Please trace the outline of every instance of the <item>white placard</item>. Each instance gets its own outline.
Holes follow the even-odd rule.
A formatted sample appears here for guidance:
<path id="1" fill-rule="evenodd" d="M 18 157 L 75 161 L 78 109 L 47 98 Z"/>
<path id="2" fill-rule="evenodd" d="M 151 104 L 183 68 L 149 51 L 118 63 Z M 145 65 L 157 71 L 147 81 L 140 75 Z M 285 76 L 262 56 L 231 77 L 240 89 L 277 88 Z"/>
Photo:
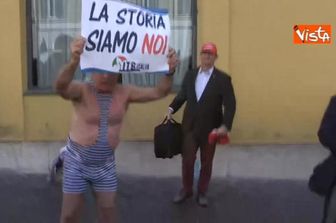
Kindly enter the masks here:
<path id="1" fill-rule="evenodd" d="M 97 71 L 104 72 L 120 73 L 127 72 L 138 73 L 149 72 L 168 72 L 167 56 L 169 49 L 170 23 L 167 10 L 160 10 L 148 9 L 132 4 L 110 0 L 82 0 L 82 36 L 86 38 L 86 44 L 81 59 L 80 65 L 83 72 Z"/>

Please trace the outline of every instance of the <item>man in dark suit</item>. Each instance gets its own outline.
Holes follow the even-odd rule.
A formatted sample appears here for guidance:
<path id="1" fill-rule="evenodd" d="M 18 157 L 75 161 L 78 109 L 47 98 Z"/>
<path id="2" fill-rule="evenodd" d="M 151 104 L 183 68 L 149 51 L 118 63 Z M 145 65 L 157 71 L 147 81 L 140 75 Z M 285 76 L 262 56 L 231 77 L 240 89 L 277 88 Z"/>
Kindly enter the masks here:
<path id="1" fill-rule="evenodd" d="M 183 135 L 184 140 L 182 151 L 182 175 L 183 187 L 174 198 L 174 203 L 181 203 L 193 195 L 193 185 L 194 165 L 198 148 L 200 148 L 201 167 L 198 185 L 197 202 L 203 207 L 207 207 L 208 203 L 206 195 L 212 172 L 212 166 L 216 144 L 209 143 L 208 138 L 210 133 L 216 134 L 220 137 L 228 133 L 231 129 L 236 108 L 236 104 L 234 92 L 230 76 L 223 72 L 217 69 L 214 65 L 217 58 L 217 49 L 215 44 L 211 43 L 205 43 L 201 49 L 200 58 L 201 66 L 186 73 L 180 90 L 168 109 L 168 119 L 174 113 L 186 102 L 182 123 Z"/>
<path id="2" fill-rule="evenodd" d="M 320 185 L 324 185 L 324 189 L 326 186 L 327 192 L 325 197 L 324 208 L 324 214 L 322 222 L 325 223 L 336 223 L 336 183 L 335 172 L 336 168 L 335 164 L 336 148 L 336 96 L 333 96 L 331 99 L 322 119 L 318 133 L 319 140 L 322 145 L 330 150 L 330 154 L 328 158 L 320 165 L 321 171 L 319 171 L 320 176 L 316 175 L 315 178 L 319 180 L 319 182 L 314 182 Z"/>

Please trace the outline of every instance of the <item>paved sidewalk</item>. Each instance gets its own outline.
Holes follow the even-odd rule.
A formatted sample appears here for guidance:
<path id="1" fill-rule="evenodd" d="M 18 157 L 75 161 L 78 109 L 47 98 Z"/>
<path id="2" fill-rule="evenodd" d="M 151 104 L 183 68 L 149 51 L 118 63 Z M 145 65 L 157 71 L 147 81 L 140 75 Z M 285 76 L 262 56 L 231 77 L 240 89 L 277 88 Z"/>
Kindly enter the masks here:
<path id="1" fill-rule="evenodd" d="M 242 178 L 292 179 L 307 179 L 315 165 L 328 155 L 328 151 L 317 144 L 311 145 L 269 145 L 247 146 L 218 146 L 215 155 L 213 176 L 224 177 L 232 176 Z M 153 176 L 180 176 L 181 162 L 180 156 L 177 156 L 172 159 L 156 159 L 154 155 L 152 142 L 122 142 L 118 147 L 116 151 L 116 159 L 118 172 L 123 174 Z M 0 143 L 0 169 L 8 169 L 26 173 L 36 173 L 43 174 L 47 173 L 49 165 L 58 152 L 59 148 L 63 146 L 65 142 L 54 142 L 52 143 Z"/>

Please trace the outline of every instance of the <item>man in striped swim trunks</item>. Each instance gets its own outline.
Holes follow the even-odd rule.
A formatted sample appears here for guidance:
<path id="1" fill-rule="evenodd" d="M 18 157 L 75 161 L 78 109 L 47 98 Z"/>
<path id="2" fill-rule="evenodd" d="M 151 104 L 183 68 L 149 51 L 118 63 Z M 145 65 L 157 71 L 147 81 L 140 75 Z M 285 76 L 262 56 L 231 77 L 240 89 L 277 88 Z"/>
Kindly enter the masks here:
<path id="1" fill-rule="evenodd" d="M 117 186 L 114 151 L 119 142 L 119 136 L 124 115 L 125 116 L 129 103 L 136 102 L 145 102 L 159 99 L 167 95 L 171 88 L 172 82 L 172 78 L 177 62 L 175 51 L 170 49 L 168 56 L 169 73 L 163 77 L 158 85 L 153 88 L 144 88 L 133 86 L 124 86 L 118 83 L 119 74 L 95 73 L 92 74 L 93 83 L 85 83 L 74 81 L 73 79 L 75 71 L 78 66 L 85 43 L 85 38 L 76 38 L 71 45 L 71 58 L 68 64 L 64 66 L 55 82 L 55 88 L 57 93 L 63 98 L 72 102 L 74 109 L 67 145 L 64 150 L 63 179 L 63 199 L 61 219 L 61 223 L 73 223 L 80 222 L 80 213 L 84 203 L 84 194 L 89 184 L 95 193 L 99 222 L 106 223 L 111 223 L 116 221 L 115 201 Z"/>

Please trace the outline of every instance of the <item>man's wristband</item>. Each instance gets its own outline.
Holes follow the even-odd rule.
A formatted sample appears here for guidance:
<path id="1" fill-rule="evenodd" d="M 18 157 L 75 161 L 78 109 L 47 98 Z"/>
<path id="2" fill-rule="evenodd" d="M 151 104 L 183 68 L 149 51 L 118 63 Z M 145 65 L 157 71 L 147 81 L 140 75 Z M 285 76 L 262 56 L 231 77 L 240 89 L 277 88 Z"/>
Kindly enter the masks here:
<path id="1" fill-rule="evenodd" d="M 167 76 L 173 76 L 175 72 L 175 70 L 172 72 L 170 72 L 165 75 Z"/>
<path id="2" fill-rule="evenodd" d="M 172 113 L 174 113 L 174 109 L 170 107 L 168 107 L 168 110 Z"/>

